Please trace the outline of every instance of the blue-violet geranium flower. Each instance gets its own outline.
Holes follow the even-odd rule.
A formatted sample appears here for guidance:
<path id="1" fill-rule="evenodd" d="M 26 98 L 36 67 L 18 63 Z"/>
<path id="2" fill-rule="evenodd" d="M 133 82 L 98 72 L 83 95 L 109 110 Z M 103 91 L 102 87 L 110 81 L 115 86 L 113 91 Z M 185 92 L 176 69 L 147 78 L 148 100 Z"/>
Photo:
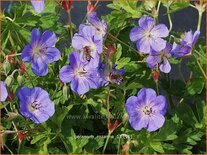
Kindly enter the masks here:
<path id="1" fill-rule="evenodd" d="M 20 113 L 24 116 L 32 120 L 33 122 L 38 123 L 42 123 L 46 121 L 53 115 L 55 111 L 55 107 L 53 102 L 50 100 L 48 92 L 39 87 L 36 87 L 32 89 L 30 89 L 24 86 L 18 90 L 18 97 L 20 101 Z"/>
<path id="2" fill-rule="evenodd" d="M 199 31 L 195 31 L 194 33 L 191 31 L 190 31 L 185 34 L 183 39 L 181 41 L 180 39 L 180 44 L 178 44 L 174 42 L 173 44 L 172 51 L 172 55 L 175 57 L 181 57 L 187 55 L 189 55 L 190 54 L 198 39 L 200 35 L 200 32 Z"/>
<path id="3" fill-rule="evenodd" d="M 165 117 L 164 116 L 166 112 L 167 106 L 166 99 L 165 97 L 161 95 L 157 96 L 155 91 L 153 89 L 147 88 L 143 88 L 138 92 L 137 96 L 132 96 L 127 99 L 125 107 L 126 107 L 126 110 L 129 116 L 129 121 L 131 125 L 134 129 L 138 131 L 142 129 L 143 128 L 147 129 L 147 131 L 154 131 L 162 127 L 165 121 Z"/>
<path id="4" fill-rule="evenodd" d="M 30 43 L 27 45 L 25 47 L 22 52 L 21 57 L 21 59 L 25 62 L 31 62 L 31 67 L 34 74 L 41 76 L 45 76 L 48 72 L 48 67 L 47 65 L 55 61 L 59 60 L 60 56 L 61 55 L 59 50 L 58 49 L 54 47 L 57 41 L 56 35 L 52 31 L 48 30 L 43 33 L 42 36 L 39 30 L 40 29 L 34 29 L 32 30 Z"/>
<path id="5" fill-rule="evenodd" d="M 148 67 L 152 68 L 156 68 L 157 65 L 159 65 L 159 67 L 160 71 L 165 73 L 169 73 L 171 69 L 171 66 L 168 60 L 172 55 L 171 54 L 172 45 L 168 43 L 166 43 L 166 47 L 162 50 L 159 52 L 154 51 L 150 53 L 146 60 Z"/>
<path id="6" fill-rule="evenodd" d="M 155 19 L 147 16 L 144 16 L 140 18 L 138 22 L 139 26 L 134 27 L 131 31 L 130 34 L 130 40 L 134 42 L 136 42 L 137 48 L 139 51 L 146 54 L 151 52 L 152 50 L 156 51 L 160 51 L 165 48 L 166 42 L 166 41 L 161 38 L 166 37 L 167 37 L 169 32 L 167 27 L 165 26 L 167 25 L 161 24 L 155 25 Z"/>
<path id="7" fill-rule="evenodd" d="M 94 89 L 98 88 L 99 85 L 98 84 L 99 75 L 97 67 L 94 67 L 92 63 L 90 62 L 87 64 L 86 64 L 81 61 L 80 54 L 79 52 L 71 52 L 69 56 L 70 65 L 65 66 L 61 68 L 59 75 L 61 81 L 65 83 L 71 83 L 71 89 L 75 92 L 79 94 L 79 95 L 84 94 L 89 91 L 89 88 L 94 88 Z"/>

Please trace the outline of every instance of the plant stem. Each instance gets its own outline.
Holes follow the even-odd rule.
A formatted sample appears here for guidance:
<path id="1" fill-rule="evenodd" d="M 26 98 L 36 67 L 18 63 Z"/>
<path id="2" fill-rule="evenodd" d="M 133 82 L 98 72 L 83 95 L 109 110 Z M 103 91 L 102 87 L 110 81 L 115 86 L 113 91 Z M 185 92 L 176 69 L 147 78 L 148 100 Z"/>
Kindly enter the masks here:
<path id="1" fill-rule="evenodd" d="M 154 83 L 156 84 L 157 95 L 159 95 L 159 88 L 158 81 Z"/>
<path id="2" fill-rule="evenodd" d="M 70 33 L 70 37 L 72 42 L 73 34 L 73 30 L 72 23 L 70 9 L 68 12 L 68 13 L 69 26 L 71 27 L 69 27 Z"/>
<path id="3" fill-rule="evenodd" d="M 169 11 L 169 7 L 167 7 L 167 11 L 169 23 L 170 27 L 169 28 L 169 33 L 172 29 L 172 22 L 170 14 L 168 13 Z"/>
<path id="4" fill-rule="evenodd" d="M 111 123 L 110 122 L 110 110 L 109 112 L 110 106 L 109 108 L 110 104 L 109 106 L 110 94 L 110 86 L 108 86 L 106 95 L 106 99 L 107 113 L 107 124 Z"/>
<path id="5" fill-rule="evenodd" d="M 201 24 L 201 20 L 202 18 L 203 12 L 199 12 L 198 23 L 197 27 L 197 31 L 200 31 Z"/>
<path id="6" fill-rule="evenodd" d="M 205 79 L 207 79 L 206 74 L 198 60 L 197 58 L 196 61 L 203 75 Z"/>
<path id="7" fill-rule="evenodd" d="M 110 137 L 111 136 L 111 132 L 109 130 L 105 144 L 103 149 L 102 154 L 104 154 L 106 148 Z"/>

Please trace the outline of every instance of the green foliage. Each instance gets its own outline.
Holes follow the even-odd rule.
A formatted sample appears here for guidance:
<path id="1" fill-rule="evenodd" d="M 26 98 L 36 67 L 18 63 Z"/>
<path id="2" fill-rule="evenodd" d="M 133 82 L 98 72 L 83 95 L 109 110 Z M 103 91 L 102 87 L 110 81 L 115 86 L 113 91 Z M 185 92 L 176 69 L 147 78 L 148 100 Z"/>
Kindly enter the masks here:
<path id="1" fill-rule="evenodd" d="M 22 116 L 19 112 L 19 101 L 16 96 L 11 104 L 8 100 L 0 104 L 0 108 L 2 111 L 2 123 L 0 127 L 4 148 L 3 153 L 24 154 L 98 154 L 102 153 L 103 148 L 106 142 L 106 137 L 108 133 L 107 125 L 107 118 L 109 114 L 112 123 L 118 120 L 120 124 L 111 135 L 105 153 L 123 154 L 123 149 L 125 144 L 129 144 L 129 148 L 128 152 L 134 154 L 177 154 L 184 153 L 189 154 L 196 153 L 205 154 L 206 138 L 206 106 L 205 99 L 206 79 L 204 73 L 206 70 L 206 50 L 205 39 L 201 37 L 189 56 L 185 60 L 172 58 L 169 60 L 175 70 L 179 70 L 181 65 L 189 70 L 182 80 L 182 70 L 175 75 L 171 73 L 167 74 L 161 73 L 158 82 L 160 93 L 167 97 L 168 108 L 165 118 L 165 122 L 162 128 L 154 132 L 147 132 L 144 128 L 140 131 L 136 131 L 131 128 L 125 108 L 125 103 L 128 97 L 136 94 L 143 87 L 156 89 L 156 85 L 152 78 L 151 71 L 145 63 L 146 56 L 140 56 L 137 52 L 136 48 L 129 38 L 130 29 L 137 24 L 137 19 L 144 15 L 152 16 L 153 12 L 156 8 L 158 3 L 153 1 L 146 1 L 140 2 L 128 0 L 115 0 L 106 6 L 113 10 L 107 15 L 102 17 L 108 23 L 108 30 L 103 42 L 115 45 L 116 51 L 111 59 L 104 59 L 112 64 L 116 64 L 118 69 L 125 67 L 126 71 L 123 77 L 123 81 L 120 85 L 110 84 L 110 108 L 108 113 L 106 103 L 106 95 L 109 88 L 102 87 L 95 90 L 91 89 L 88 93 L 80 96 L 74 93 L 70 88 L 70 84 L 65 85 L 59 80 L 58 76 L 60 68 L 69 63 L 68 56 L 74 50 L 70 43 L 68 29 L 68 25 L 64 25 L 59 20 L 60 15 L 55 11 L 59 4 L 55 2 L 46 1 L 45 10 L 38 15 L 33 9 L 30 3 L 18 3 L 13 6 L 11 12 L 4 12 L 2 19 L 2 63 L 5 62 L 5 57 L 12 49 L 16 54 L 20 54 L 25 45 L 29 43 L 31 30 L 38 27 L 42 32 L 48 29 L 56 33 L 58 40 L 56 46 L 61 52 L 61 56 L 60 60 L 49 65 L 49 74 L 43 77 L 37 76 L 32 72 L 30 63 L 25 63 L 27 73 L 17 73 L 14 74 L 14 81 L 8 89 L 14 93 L 23 85 L 32 88 L 35 86 L 43 87 L 48 92 L 51 99 L 55 104 L 55 114 L 47 121 L 41 124 L 35 124 L 30 120 Z M 189 6 L 191 2 L 161 1 L 162 6 L 168 8 L 170 14 Z M 11 75 L 14 70 L 19 68 L 18 64 L 13 65 L 6 66 L 6 71 L 2 71 L 2 79 L 5 80 L 8 75 Z M 17 133 L 8 134 L 4 131 L 16 131 L 15 127 L 20 131 L 28 135 L 19 143 Z M 18 83 L 17 79 L 18 74 L 24 78 L 23 83 Z M 180 37 L 180 33 L 174 32 L 170 32 L 174 37 Z M 15 61 L 21 60 L 19 56 L 15 56 Z M 191 77 L 187 74 L 192 74 Z"/>

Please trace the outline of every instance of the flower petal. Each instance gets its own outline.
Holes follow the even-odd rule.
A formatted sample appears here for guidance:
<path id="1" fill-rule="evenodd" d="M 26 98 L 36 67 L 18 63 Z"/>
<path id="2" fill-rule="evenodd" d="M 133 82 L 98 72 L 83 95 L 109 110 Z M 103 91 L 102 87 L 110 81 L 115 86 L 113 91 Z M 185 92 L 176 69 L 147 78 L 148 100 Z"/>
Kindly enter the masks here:
<path id="1" fill-rule="evenodd" d="M 32 5 L 35 11 L 38 13 L 42 12 L 44 9 L 44 0 L 37 0 L 39 1 L 35 0 L 31 0 Z"/>
<path id="2" fill-rule="evenodd" d="M 166 43 L 168 43 L 166 41 L 160 38 L 150 38 L 150 44 L 152 49 L 158 52 L 162 50 L 166 47 Z"/>
<path id="3" fill-rule="evenodd" d="M 75 74 L 74 75 L 74 70 L 71 66 L 67 65 L 67 66 L 62 67 L 59 74 L 60 80 L 65 83 L 71 82 L 74 78 Z"/>
<path id="4" fill-rule="evenodd" d="M 161 59 L 160 56 L 155 56 L 149 55 L 146 60 L 146 62 L 149 68 L 155 68 L 158 63 L 159 63 Z"/>
<path id="5" fill-rule="evenodd" d="M 155 131 L 163 126 L 165 121 L 165 117 L 162 115 L 158 113 L 155 114 L 150 117 L 149 118 L 149 122 L 147 127 L 147 131 L 152 132 L 150 131 Z"/>
<path id="6" fill-rule="evenodd" d="M 163 61 L 163 63 L 161 63 L 159 68 L 161 72 L 168 73 L 171 71 L 171 66 L 168 60 L 165 58 Z"/>
<path id="7" fill-rule="evenodd" d="M 130 40 L 133 41 L 137 41 L 141 39 L 143 36 L 144 38 L 144 29 L 138 26 L 137 26 L 133 28 L 132 28 L 130 32 Z"/>
<path id="8" fill-rule="evenodd" d="M 55 45 L 57 41 L 56 34 L 49 30 L 45 31 L 42 35 L 41 42 L 42 43 L 41 48 L 46 48 L 55 46 Z"/>
<path id="9" fill-rule="evenodd" d="M 142 128 L 146 128 L 148 124 L 148 118 L 147 120 L 145 116 L 140 117 L 142 116 L 136 116 L 138 117 L 133 117 L 129 119 L 129 121 L 134 130 L 138 131 L 142 129 Z"/>
<path id="10" fill-rule="evenodd" d="M 142 88 L 138 93 L 137 95 L 138 103 L 145 104 L 149 102 L 147 101 L 151 101 L 155 99 L 156 97 L 156 93 L 153 89 L 149 88 Z"/>
<path id="11" fill-rule="evenodd" d="M 72 41 L 72 45 L 75 49 L 80 50 L 87 46 L 90 46 L 90 42 L 85 38 L 83 36 L 76 33 L 73 38 Z"/>
<path id="12" fill-rule="evenodd" d="M 21 56 L 22 61 L 26 62 L 30 62 L 32 59 L 31 54 L 32 56 L 32 48 L 30 44 L 28 45 L 26 45 L 23 50 Z"/>
<path id="13" fill-rule="evenodd" d="M 79 95 L 84 94 L 89 91 L 89 86 L 87 82 L 85 82 L 87 81 L 83 79 L 85 78 L 74 78 L 71 83 L 71 89 L 75 92 L 79 94 Z"/>
<path id="14" fill-rule="evenodd" d="M 48 71 L 48 67 L 44 60 L 43 59 L 39 57 L 40 58 L 35 58 L 32 60 L 32 64 L 31 65 L 33 73 L 37 74 L 35 75 L 43 76 L 47 75 Z"/>
<path id="15" fill-rule="evenodd" d="M 137 44 L 137 49 L 141 52 L 145 54 L 147 54 L 151 52 L 150 43 L 148 39 L 144 38 L 140 39 L 138 42 L 137 40 L 136 46 Z"/>
<path id="16" fill-rule="evenodd" d="M 195 31 L 194 35 L 193 36 L 193 40 L 192 44 L 194 47 L 200 35 L 200 31 Z"/>
<path id="17" fill-rule="evenodd" d="M 34 28 L 31 33 L 31 37 L 30 42 L 31 45 L 35 45 L 39 43 L 41 36 L 41 32 L 38 30 L 40 29 Z"/>
<path id="18" fill-rule="evenodd" d="M 140 18 L 138 22 L 140 27 L 141 27 L 146 30 L 150 30 L 154 27 L 155 23 L 155 22 L 154 18 L 146 16 L 144 16 Z"/>
<path id="19" fill-rule="evenodd" d="M 153 102 L 154 105 L 151 105 L 154 110 L 155 108 L 157 113 L 158 112 L 162 114 L 163 115 L 165 115 L 167 108 L 167 102 L 165 97 L 161 95 L 160 95 L 158 96 L 157 96 L 155 100 Z"/>
<path id="20" fill-rule="evenodd" d="M 45 54 L 45 63 L 47 64 L 51 63 L 55 61 L 58 61 L 60 57 L 61 53 L 60 52 L 57 48 L 51 47 L 49 48 L 47 48 Z"/>
<path id="21" fill-rule="evenodd" d="M 126 111 L 130 117 L 136 116 L 137 114 L 136 108 L 138 103 L 137 97 L 136 96 L 132 96 L 128 98 L 125 105 Z"/>
<path id="22" fill-rule="evenodd" d="M 167 27 L 165 27 L 167 26 L 163 24 L 159 24 L 155 26 L 151 31 L 151 32 L 154 37 L 167 37 L 169 33 L 169 31 Z"/>
<path id="23" fill-rule="evenodd" d="M 1 81 L 0 80 L 0 85 L 1 89 L 0 94 L 0 102 L 2 102 L 6 100 L 8 96 L 8 94 L 5 82 Z"/>

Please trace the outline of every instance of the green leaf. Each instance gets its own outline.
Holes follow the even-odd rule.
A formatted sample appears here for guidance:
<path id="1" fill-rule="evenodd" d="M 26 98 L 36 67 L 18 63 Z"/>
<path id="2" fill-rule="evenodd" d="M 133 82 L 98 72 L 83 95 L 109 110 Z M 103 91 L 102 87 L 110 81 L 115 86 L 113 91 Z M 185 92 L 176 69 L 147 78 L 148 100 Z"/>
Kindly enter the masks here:
<path id="1" fill-rule="evenodd" d="M 186 90 L 187 88 L 187 93 L 190 95 L 201 94 L 202 90 L 204 89 L 205 83 L 203 80 L 204 79 L 198 78 L 194 79 L 192 79 L 190 84 L 188 84 Z"/>
<path id="2" fill-rule="evenodd" d="M 150 146 L 157 152 L 160 153 L 164 153 L 164 150 L 162 146 L 161 142 L 150 142 Z"/>

